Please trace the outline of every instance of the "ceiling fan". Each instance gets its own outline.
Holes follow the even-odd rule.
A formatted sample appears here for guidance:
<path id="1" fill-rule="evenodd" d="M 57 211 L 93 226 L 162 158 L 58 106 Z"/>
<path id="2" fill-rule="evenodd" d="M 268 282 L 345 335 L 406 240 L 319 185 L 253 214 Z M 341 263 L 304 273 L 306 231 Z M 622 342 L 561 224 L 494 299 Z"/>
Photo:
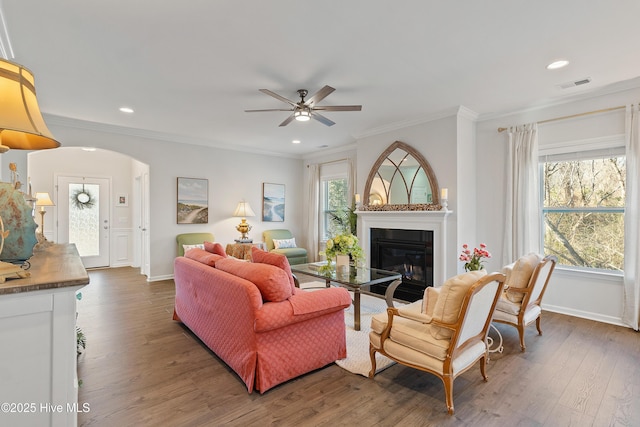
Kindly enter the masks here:
<path id="1" fill-rule="evenodd" d="M 312 118 L 328 126 L 332 126 L 336 123 L 320 114 L 317 111 L 361 111 L 362 105 L 326 106 L 318 106 L 317 103 L 332 93 L 336 89 L 326 85 L 309 98 L 305 99 L 309 92 L 305 89 L 301 89 L 297 90 L 300 97 L 300 101 L 294 102 L 267 89 L 259 89 L 259 91 L 273 97 L 290 105 L 293 108 L 283 109 L 273 109 L 245 110 L 245 112 L 287 111 L 293 112 L 289 117 L 282 122 L 279 126 L 285 126 L 295 119 L 299 121 L 307 121 Z"/>

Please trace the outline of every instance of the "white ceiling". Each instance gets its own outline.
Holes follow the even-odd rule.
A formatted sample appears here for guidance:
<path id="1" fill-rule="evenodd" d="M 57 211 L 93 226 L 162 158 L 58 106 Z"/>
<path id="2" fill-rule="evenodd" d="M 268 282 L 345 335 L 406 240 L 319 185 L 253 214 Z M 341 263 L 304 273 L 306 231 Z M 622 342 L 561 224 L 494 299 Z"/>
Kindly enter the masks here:
<path id="1" fill-rule="evenodd" d="M 41 111 L 51 115 L 153 132 L 190 142 L 298 156 L 355 142 L 356 138 L 382 130 L 426 120 L 463 106 L 478 114 L 480 120 L 514 111 L 538 107 L 600 90 L 640 86 L 640 55 L 637 43 L 640 1 L 528 0 L 453 1 L 417 0 L 273 0 L 266 1 L 182 0 L 0 0 L 8 37 L 0 35 L 3 46 L 13 48 L 13 60 L 34 71 Z M 316 121 L 278 126 L 287 116 L 286 112 L 244 113 L 245 109 L 286 108 L 286 104 L 257 91 L 262 87 L 297 101 L 296 89 L 305 88 L 312 94 L 326 84 L 337 89 L 319 105 L 362 104 L 362 112 L 328 112 L 324 115 L 337 123 L 330 128 Z M 557 58 L 568 58 L 570 66 L 551 72 L 544 67 Z M 590 77 L 591 84 L 560 90 L 559 84 Z M 122 106 L 134 107 L 135 113 L 128 116 L 117 109 Z"/>

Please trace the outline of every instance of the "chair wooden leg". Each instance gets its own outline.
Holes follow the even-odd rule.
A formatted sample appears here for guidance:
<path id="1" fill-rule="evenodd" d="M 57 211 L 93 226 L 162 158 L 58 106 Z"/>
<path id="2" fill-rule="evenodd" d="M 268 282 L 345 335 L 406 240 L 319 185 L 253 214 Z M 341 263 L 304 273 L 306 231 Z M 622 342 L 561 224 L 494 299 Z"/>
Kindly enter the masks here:
<path id="1" fill-rule="evenodd" d="M 522 352 L 525 352 L 526 347 L 525 344 L 525 326 L 523 325 L 518 325 L 517 329 L 518 329 L 519 336 L 521 349 Z"/>
<path id="2" fill-rule="evenodd" d="M 487 359 L 486 356 L 483 356 L 480 360 L 480 368 L 483 379 L 486 381 L 488 380 L 488 376 L 486 374 L 486 363 Z"/>
<path id="3" fill-rule="evenodd" d="M 369 354 L 370 352 L 371 365 L 371 369 L 369 373 L 369 378 L 373 378 L 375 374 L 376 370 L 376 360 L 375 356 L 376 352 L 376 349 L 370 343 L 370 349 Z"/>
<path id="4" fill-rule="evenodd" d="M 447 375 L 442 378 L 444 384 L 445 392 L 445 396 L 448 413 L 450 415 L 454 415 L 453 392 L 453 378 Z"/>
<path id="5" fill-rule="evenodd" d="M 536 320 L 536 327 L 539 334 L 540 335 L 542 335 L 541 324 L 541 316 L 538 316 Z"/>

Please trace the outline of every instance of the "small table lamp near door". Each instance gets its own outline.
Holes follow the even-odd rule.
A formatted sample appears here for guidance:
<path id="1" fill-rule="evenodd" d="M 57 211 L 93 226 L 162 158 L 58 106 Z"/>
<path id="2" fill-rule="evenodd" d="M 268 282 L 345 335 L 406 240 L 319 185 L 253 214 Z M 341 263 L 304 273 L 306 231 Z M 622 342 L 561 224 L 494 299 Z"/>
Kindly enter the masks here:
<path id="1" fill-rule="evenodd" d="M 46 241 L 44 234 L 44 216 L 46 212 L 45 207 L 48 206 L 56 206 L 51 199 L 48 192 L 38 192 L 35 194 L 36 202 L 36 206 L 40 207 L 41 222 L 40 227 L 40 232 L 38 236 L 38 242 L 42 242 Z"/>

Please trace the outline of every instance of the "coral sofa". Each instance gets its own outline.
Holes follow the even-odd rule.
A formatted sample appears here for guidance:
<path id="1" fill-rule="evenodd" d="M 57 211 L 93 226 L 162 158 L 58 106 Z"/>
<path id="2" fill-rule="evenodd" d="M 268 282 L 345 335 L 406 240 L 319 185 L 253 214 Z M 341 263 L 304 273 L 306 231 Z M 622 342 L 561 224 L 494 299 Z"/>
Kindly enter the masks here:
<path id="1" fill-rule="evenodd" d="M 286 256 L 264 252 L 254 247 L 253 262 L 246 262 L 216 254 L 212 244 L 205 244 L 205 249 L 191 249 L 174 261 L 174 277 L 176 288 L 174 319 L 182 322 L 193 332 L 219 357 L 240 376 L 250 393 L 255 389 L 261 393 L 281 383 L 346 357 L 346 344 L 344 310 L 351 302 L 348 292 L 341 288 L 330 288 L 309 292 L 296 288 Z"/>

